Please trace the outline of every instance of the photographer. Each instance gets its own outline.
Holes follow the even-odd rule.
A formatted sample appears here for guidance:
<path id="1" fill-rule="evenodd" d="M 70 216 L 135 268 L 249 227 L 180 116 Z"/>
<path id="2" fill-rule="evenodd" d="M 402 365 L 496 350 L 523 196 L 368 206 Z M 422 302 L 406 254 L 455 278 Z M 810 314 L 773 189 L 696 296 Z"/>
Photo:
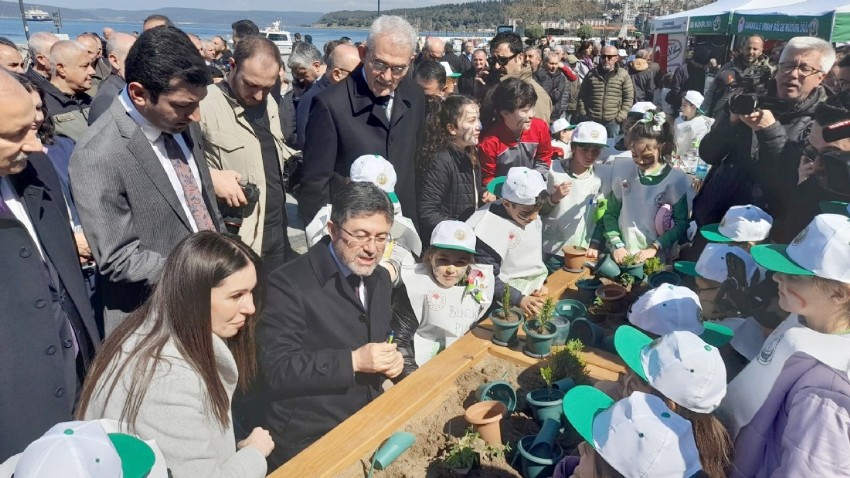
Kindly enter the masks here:
<path id="1" fill-rule="evenodd" d="M 789 197 L 787 214 L 776 222 L 773 228 L 777 230 L 773 235 L 777 242 L 787 243 L 817 215 L 821 212 L 819 205 L 822 201 L 850 202 L 850 91 L 844 91 L 817 105 L 814 114 L 814 122 L 807 142 L 799 159 L 798 184 L 788 192 Z"/>
<path id="2" fill-rule="evenodd" d="M 775 69 L 770 63 L 770 59 L 764 54 L 764 39 L 759 35 L 752 35 L 741 44 L 737 56 L 721 68 L 710 85 L 705 95 L 704 110 L 708 116 L 716 117 L 723 112 L 732 93 L 726 86 L 721 83 L 721 74 L 728 71 L 732 71 L 741 76 L 750 76 L 761 77 L 766 71 L 771 77 Z"/>
<path id="3" fill-rule="evenodd" d="M 787 212 L 788 193 L 798 182 L 798 168 L 801 154 L 813 122 L 813 116 L 816 106 L 827 98 L 827 92 L 821 84 L 834 62 L 835 53 L 830 44 L 823 40 L 813 37 L 795 37 L 789 41 L 781 53 L 779 65 L 775 76 L 776 98 L 761 97 L 756 100 L 755 111 L 749 114 L 740 114 L 740 121 L 751 128 L 755 133 L 758 146 L 758 151 L 753 170 L 757 188 L 755 201 L 759 203 L 781 223 Z M 736 112 L 734 96 L 730 101 L 730 111 Z M 773 228 L 773 234 L 781 234 L 781 228 Z"/>
<path id="4" fill-rule="evenodd" d="M 211 171 L 212 181 L 225 224 L 230 232 L 237 233 L 244 242 L 264 258 L 270 270 L 277 264 L 290 260 L 294 254 L 290 247 L 287 234 L 286 200 L 282 172 L 284 162 L 290 158 L 293 152 L 284 142 L 276 102 L 268 95 L 276 82 L 280 64 L 280 53 L 273 43 L 263 37 L 246 37 L 239 42 L 230 61 L 231 69 L 222 83 L 209 85 L 207 97 L 201 102 L 201 124 L 204 136 L 204 152 Z"/>

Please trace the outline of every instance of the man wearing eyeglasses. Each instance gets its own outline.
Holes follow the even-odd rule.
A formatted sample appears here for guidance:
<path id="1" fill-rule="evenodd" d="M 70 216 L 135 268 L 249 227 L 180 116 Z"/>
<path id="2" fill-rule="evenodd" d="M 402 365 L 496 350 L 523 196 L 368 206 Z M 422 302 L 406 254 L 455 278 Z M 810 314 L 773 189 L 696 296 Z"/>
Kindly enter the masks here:
<path id="1" fill-rule="evenodd" d="M 356 69 L 342 82 L 326 89 L 314 97 L 310 110 L 304 138 L 302 178 L 296 192 L 302 217 L 313 218 L 320 208 L 331 202 L 348 175 L 353 161 L 362 155 L 371 154 L 381 155 L 393 164 L 398 177 L 396 190 L 404 215 L 417 224 L 416 189 L 414 174 L 414 159 L 421 148 L 425 114 L 423 90 L 407 74 L 413 59 L 417 36 L 416 30 L 404 19 L 394 16 L 380 16 L 372 25 L 366 42 L 358 47 L 362 65 Z"/>
<path id="2" fill-rule="evenodd" d="M 390 338 L 392 285 L 387 270 L 378 266 L 388 244 L 393 220 L 393 209 L 386 192 L 370 182 L 352 182 L 338 190 L 331 208 L 331 217 L 327 224 L 329 234 L 309 249 L 306 254 L 274 271 L 269 279 L 267 307 L 257 330 L 258 360 L 267 384 L 269 406 L 264 421 L 278 446 L 268 458 L 270 469 L 274 469 L 311 444 L 381 394 L 384 380 L 398 376 L 403 371 L 404 359 Z"/>
<path id="3" fill-rule="evenodd" d="M 617 48 L 609 45 L 602 49 L 600 63 L 598 67 L 588 72 L 580 88 L 577 106 L 577 114 L 581 121 L 592 121 L 605 125 L 609 138 L 615 138 L 619 133 L 620 125 L 627 115 L 634 101 L 634 85 L 627 71 L 619 67 L 619 53 Z"/>
<path id="4" fill-rule="evenodd" d="M 497 78 L 501 81 L 511 78 L 517 78 L 529 84 L 534 88 L 537 95 L 537 101 L 534 105 L 535 116 L 548 122 L 552 112 L 552 101 L 547 91 L 534 79 L 531 68 L 525 65 L 526 61 L 522 40 L 518 35 L 512 32 L 503 32 L 496 35 L 490 42 L 491 63 L 491 73 L 488 78 L 492 84 L 491 78 Z"/>
<path id="5" fill-rule="evenodd" d="M 754 199 L 775 218 L 785 217 L 789 204 L 787 192 L 798 183 L 797 171 L 801 154 L 812 127 L 815 108 L 827 98 L 827 92 L 821 84 L 835 61 L 835 51 L 827 41 L 813 37 L 795 37 L 788 42 L 782 52 L 775 77 L 776 95 L 779 99 L 787 100 L 789 104 L 785 111 L 772 111 L 768 109 L 760 109 L 749 115 L 740 116 L 740 120 L 754 131 L 758 147 L 754 175 L 760 196 Z"/>

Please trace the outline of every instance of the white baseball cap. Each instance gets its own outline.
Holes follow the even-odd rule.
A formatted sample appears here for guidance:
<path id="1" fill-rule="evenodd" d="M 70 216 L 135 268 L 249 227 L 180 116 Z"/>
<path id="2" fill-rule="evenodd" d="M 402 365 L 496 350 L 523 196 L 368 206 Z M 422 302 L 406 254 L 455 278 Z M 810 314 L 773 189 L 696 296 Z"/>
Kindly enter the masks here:
<path id="1" fill-rule="evenodd" d="M 154 452 L 146 443 L 135 437 L 121 433 L 106 433 L 99 421 L 73 421 L 56 424 L 41 437 L 29 445 L 19 457 L 14 474 L 16 478 L 78 477 L 96 478 L 142 478 L 148 476 L 156 460 Z"/>
<path id="2" fill-rule="evenodd" d="M 546 190 L 546 183 L 539 172 L 525 167 L 512 167 L 509 170 L 501 190 L 502 197 L 507 200 L 513 203 L 523 205 L 534 205 L 540 193 Z"/>
<path id="3" fill-rule="evenodd" d="M 688 331 L 700 336 L 707 343 L 717 346 L 722 346 L 729 342 L 733 334 L 731 330 L 724 326 L 702 320 L 702 308 L 697 294 L 686 287 L 669 284 L 665 284 L 644 293 L 628 310 L 628 319 L 630 323 L 644 331 L 660 336 L 677 331 Z"/>
<path id="4" fill-rule="evenodd" d="M 618 55 L 621 57 L 627 57 L 628 55 L 625 49 L 619 49 L 618 51 Z"/>
<path id="5" fill-rule="evenodd" d="M 576 125 L 569 124 L 570 122 L 563 118 L 559 118 L 554 121 L 550 127 L 550 133 L 554 134 L 564 130 L 575 129 Z"/>
<path id="6" fill-rule="evenodd" d="M 464 222 L 453 220 L 447 220 L 439 223 L 434 229 L 431 236 L 431 246 L 444 249 L 460 250 L 474 254 L 476 251 L 476 236 L 473 228 Z"/>
<path id="7" fill-rule="evenodd" d="M 740 258 L 744 263 L 748 285 L 753 285 L 764 280 L 766 271 L 758 265 L 749 253 L 743 249 L 739 247 L 722 244 L 711 243 L 707 245 L 696 264 L 695 270 L 698 275 L 706 279 L 722 283 L 728 278 L 728 270 L 726 258 L 727 254 L 732 254 Z M 758 271 L 757 282 L 752 282 L 756 271 Z"/>
<path id="8" fill-rule="evenodd" d="M 614 345 L 621 358 L 634 372 L 662 394 L 677 404 L 697 413 L 711 413 L 718 407 L 726 393 L 726 368 L 718 349 L 706 343 L 695 334 L 685 331 L 676 331 L 654 340 L 645 334 L 630 326 L 620 326 L 615 333 Z"/>
<path id="9" fill-rule="evenodd" d="M 597 145 L 601 147 L 607 147 L 607 131 L 604 126 L 598 123 L 590 121 L 586 121 L 578 124 L 575 128 L 571 142 L 573 143 L 591 145 Z"/>
<path id="10" fill-rule="evenodd" d="M 658 110 L 658 107 L 654 103 L 650 102 L 642 101 L 644 102 L 638 102 L 634 103 L 628 113 L 634 114 L 638 114 L 642 116 L 648 111 Z"/>
<path id="11" fill-rule="evenodd" d="M 393 193 L 397 180 L 397 176 L 393 165 L 383 157 L 377 154 L 359 156 L 352 164 L 350 170 L 350 179 L 354 182 L 367 182 L 372 183 L 388 193 Z"/>
<path id="12" fill-rule="evenodd" d="M 815 217 L 813 221 L 797 235 L 790 245 L 760 245 L 752 248 L 751 252 L 756 262 L 769 270 L 791 275 L 815 276 L 844 283 L 850 283 L 850 220 L 847 216 L 834 214 L 822 214 Z"/>
<path id="13" fill-rule="evenodd" d="M 457 78 L 461 76 L 463 76 L 458 72 L 459 73 L 453 72 L 453 71 L 449 63 L 445 61 L 440 62 L 440 64 L 444 69 L 446 73 L 446 76 L 450 78 Z"/>
<path id="14" fill-rule="evenodd" d="M 773 217 L 755 205 L 742 205 L 740 206 L 732 206 L 723 217 L 720 223 L 706 225 L 699 231 L 708 240 L 714 242 L 757 242 L 767 240 L 773 223 Z"/>
<path id="15" fill-rule="evenodd" d="M 694 90 L 689 90 L 684 94 L 684 99 L 696 107 L 696 108 L 701 110 L 701 107 L 704 101 L 704 96 L 698 92 Z"/>
<path id="16" fill-rule="evenodd" d="M 636 391 L 631 396 L 615 402 L 603 392 L 587 385 L 581 385 L 572 388 L 564 397 L 562 405 L 565 416 L 577 431 L 599 454 L 606 462 L 626 478 L 664 477 L 691 477 L 702 469 L 694 437 L 691 423 L 669 409 L 660 397 Z"/>

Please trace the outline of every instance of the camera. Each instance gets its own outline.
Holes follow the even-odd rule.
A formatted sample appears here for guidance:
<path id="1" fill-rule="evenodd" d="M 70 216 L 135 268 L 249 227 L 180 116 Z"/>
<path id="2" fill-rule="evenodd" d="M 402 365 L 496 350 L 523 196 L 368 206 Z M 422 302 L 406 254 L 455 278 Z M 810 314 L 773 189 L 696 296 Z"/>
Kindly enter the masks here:
<path id="1" fill-rule="evenodd" d="M 742 115 L 748 115 L 758 110 L 769 110 L 775 113 L 782 113 L 790 111 L 791 107 L 790 101 L 770 95 L 771 76 L 769 70 L 765 70 L 747 74 L 743 74 L 731 69 L 718 76 L 717 81 L 733 93 L 729 99 L 729 109 L 731 113 Z"/>
<path id="2" fill-rule="evenodd" d="M 240 187 L 248 203 L 243 206 L 232 207 L 225 205 L 220 206 L 221 213 L 226 227 L 229 233 L 238 234 L 239 230 L 242 226 L 243 218 L 251 214 L 260 198 L 260 191 L 256 184 L 250 182 L 240 183 Z"/>

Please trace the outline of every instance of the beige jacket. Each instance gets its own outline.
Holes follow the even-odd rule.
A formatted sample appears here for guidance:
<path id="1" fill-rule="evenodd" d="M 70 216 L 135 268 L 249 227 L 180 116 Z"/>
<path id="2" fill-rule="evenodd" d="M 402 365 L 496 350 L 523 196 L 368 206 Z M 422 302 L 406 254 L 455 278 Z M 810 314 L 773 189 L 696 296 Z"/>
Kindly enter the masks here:
<path id="1" fill-rule="evenodd" d="M 229 97 L 217 85 L 209 85 L 207 95 L 200 105 L 201 113 L 200 124 L 203 132 L 205 157 L 210 168 L 220 170 L 233 170 L 239 173 L 243 179 L 256 184 L 260 191 L 260 200 L 244 220 L 239 234 L 242 240 L 258 254 L 262 251 L 264 217 L 266 209 L 266 183 L 260 143 L 247 119 L 244 115 L 244 110 L 235 99 Z M 277 104 L 270 94 L 266 100 L 271 133 L 276 140 L 279 163 L 282 171 L 284 162 L 294 154 L 295 150 L 285 144 L 281 128 Z"/>

